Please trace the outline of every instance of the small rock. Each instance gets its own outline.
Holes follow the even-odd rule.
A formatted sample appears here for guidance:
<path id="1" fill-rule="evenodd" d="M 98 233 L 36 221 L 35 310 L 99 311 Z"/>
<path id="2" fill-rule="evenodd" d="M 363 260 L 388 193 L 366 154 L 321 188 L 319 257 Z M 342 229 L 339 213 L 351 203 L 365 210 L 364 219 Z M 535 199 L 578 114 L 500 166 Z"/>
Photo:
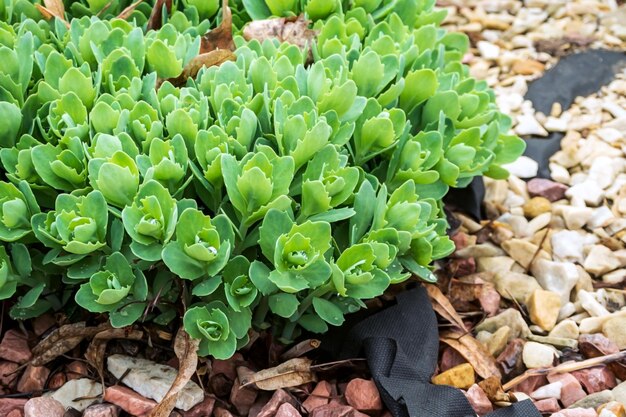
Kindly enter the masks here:
<path id="1" fill-rule="evenodd" d="M 595 393 L 614 388 L 617 385 L 615 377 L 604 364 L 596 367 L 588 368 L 572 372 L 572 375 L 575 376 L 587 392 L 589 394 Z"/>
<path id="2" fill-rule="evenodd" d="M 601 304 L 598 301 L 593 294 L 585 290 L 579 290 L 577 296 L 581 306 L 590 316 L 595 317 L 601 317 L 610 315 L 610 312 Z"/>
<path id="3" fill-rule="evenodd" d="M 280 406 L 286 403 L 289 403 L 293 405 L 297 404 L 291 395 L 284 390 L 280 389 L 275 391 L 270 400 L 263 407 L 259 412 L 256 417 L 273 417 L 276 413 Z"/>
<path id="4" fill-rule="evenodd" d="M 508 170 L 510 174 L 520 178 L 532 178 L 537 176 L 538 170 L 538 163 L 529 157 L 524 156 L 520 156 L 517 160 L 511 163 L 505 164 L 502 167 Z M 518 118 L 518 124 L 515 128 L 516 132 L 520 135 L 536 134 L 542 136 L 547 136 L 547 132 L 536 120 L 533 115 L 520 115 Z M 526 133 L 528 132 L 537 132 L 535 133 Z"/>
<path id="5" fill-rule="evenodd" d="M 213 414 L 216 417 L 233 417 L 233 414 L 227 410 L 223 408 L 219 407 L 216 407 Z"/>
<path id="6" fill-rule="evenodd" d="M 541 288 L 536 279 L 528 275 L 516 272 L 498 272 L 494 278 L 495 288 L 502 297 L 509 300 L 513 299 L 520 303 L 525 303 L 536 290 L 540 290 Z"/>
<path id="7" fill-rule="evenodd" d="M 500 54 L 500 47 L 492 43 L 485 41 L 478 41 L 477 45 L 479 52 L 483 58 L 490 60 L 494 60 L 498 58 Z"/>
<path id="8" fill-rule="evenodd" d="M 124 384 L 131 388 L 141 395 L 159 402 L 163 399 L 177 376 L 177 371 L 172 367 L 144 359 L 116 354 L 108 357 L 107 362 L 107 368 L 116 378 L 120 378 L 124 375 Z M 176 404 L 176 408 L 186 411 L 190 409 L 204 399 L 204 391 L 194 382 L 190 380 L 179 394 Z"/>
<path id="9" fill-rule="evenodd" d="M 36 397 L 29 400 L 24 407 L 24 413 L 25 417 L 63 417 L 65 413 L 65 409 L 62 404 L 52 398 L 46 397 Z"/>
<path id="10" fill-rule="evenodd" d="M 546 336 L 541 336 L 532 334 L 528 336 L 528 340 L 529 340 L 543 344 L 551 345 L 560 349 L 566 348 L 575 349 L 578 347 L 578 342 L 574 339 L 562 338 Z M 537 329 L 542 330 L 541 327 Z"/>
<path id="11" fill-rule="evenodd" d="M 32 320 L 33 330 L 36 336 L 42 336 L 44 333 L 57 325 L 57 322 L 53 315 L 48 313 L 46 313 L 39 316 Z"/>
<path id="12" fill-rule="evenodd" d="M 20 410 L 17 409 L 10 412 L 5 416 L 7 417 L 23 417 L 23 412 Z"/>
<path id="13" fill-rule="evenodd" d="M 56 390 L 62 387 L 67 381 L 66 375 L 61 372 L 59 372 L 54 374 L 50 377 L 48 381 L 47 388 L 52 390 Z"/>
<path id="14" fill-rule="evenodd" d="M 349 406 L 340 404 L 336 402 L 332 402 L 328 404 L 318 407 L 312 411 L 309 415 L 309 417 L 366 417 L 367 415 L 360 412 Z M 215 417 L 221 417 L 220 415 Z"/>
<path id="15" fill-rule="evenodd" d="M 626 316 L 622 315 L 611 318 L 604 323 L 602 327 L 602 331 L 605 336 L 614 343 L 621 350 L 626 349 Z"/>
<path id="16" fill-rule="evenodd" d="M 539 388 L 530 394 L 530 397 L 536 400 L 547 399 L 549 398 L 560 399 L 561 396 L 562 384 L 559 380 L 558 382 L 551 383 L 543 386 Z"/>
<path id="17" fill-rule="evenodd" d="M 544 213 L 550 212 L 552 208 L 550 201 L 544 197 L 534 197 L 523 205 L 524 215 L 529 218 L 534 218 Z"/>
<path id="18" fill-rule="evenodd" d="M 211 417 L 215 404 L 216 399 L 210 396 L 207 396 L 202 402 L 196 405 L 191 409 L 184 413 L 184 417 Z"/>
<path id="19" fill-rule="evenodd" d="M 508 326 L 504 326 L 499 329 L 491 336 L 486 345 L 491 355 L 495 357 L 499 355 L 506 347 L 511 334 L 511 330 Z"/>
<path id="20" fill-rule="evenodd" d="M 301 415 L 293 405 L 289 403 L 283 403 L 278 409 L 275 415 L 275 417 L 301 417 Z"/>
<path id="21" fill-rule="evenodd" d="M 527 368 L 540 368 L 552 366 L 557 355 L 557 351 L 553 347 L 535 342 L 527 342 L 524 347 L 523 352 L 523 361 Z"/>
<path id="22" fill-rule="evenodd" d="M 517 124 L 514 129 L 517 134 L 521 136 L 533 135 L 534 136 L 548 136 L 548 132 L 537 120 L 534 115 L 530 113 L 517 115 Z M 531 178 L 537 176 L 537 170 L 527 169 L 523 170 L 523 173 L 527 175 L 525 176 L 516 175 L 522 170 L 517 169 L 515 172 L 509 171 L 513 174 L 521 178 Z"/>
<path id="23" fill-rule="evenodd" d="M 584 334 L 579 337 L 579 349 L 587 359 L 605 355 L 616 353 L 620 350 L 617 345 L 602 334 L 596 333 L 598 334 Z"/>
<path id="24" fill-rule="evenodd" d="M 88 376 L 88 370 L 87 366 L 84 362 L 80 361 L 71 361 L 66 367 L 66 375 L 68 380 L 84 378 Z"/>
<path id="25" fill-rule="evenodd" d="M 556 260 L 567 262 L 575 262 L 582 263 L 584 259 L 583 251 L 585 242 L 584 236 L 580 233 L 576 231 L 562 230 L 552 234 L 551 239 L 553 254 Z"/>
<path id="26" fill-rule="evenodd" d="M 493 316 L 499 311 L 501 298 L 499 293 L 495 289 L 492 285 L 483 285 L 480 291 L 478 300 L 483 311 L 489 316 Z"/>
<path id="27" fill-rule="evenodd" d="M 571 409 L 576 408 L 590 408 L 594 410 L 600 406 L 609 402 L 614 401 L 614 396 L 610 390 L 603 391 L 591 394 L 584 398 L 578 401 L 569 407 L 567 407 Z"/>
<path id="28" fill-rule="evenodd" d="M 516 386 L 516 390 L 523 393 L 529 395 L 540 387 L 545 385 L 548 383 L 546 377 L 543 375 L 535 375 L 529 377 L 520 383 Z"/>
<path id="29" fill-rule="evenodd" d="M 601 406 L 598 410 L 599 414 L 599 417 L 626 417 L 626 411 L 625 407 L 621 402 L 613 401 Z"/>
<path id="30" fill-rule="evenodd" d="M 538 61 L 530 59 L 519 60 L 515 61 L 511 69 L 515 74 L 524 75 L 532 75 L 537 74 L 543 72 L 544 68 L 544 64 Z"/>
<path id="31" fill-rule="evenodd" d="M 447 385 L 462 389 L 467 389 L 475 383 L 475 373 L 473 368 L 470 364 L 466 363 L 453 368 L 437 375 L 432 378 L 432 382 L 437 385 Z"/>
<path id="32" fill-rule="evenodd" d="M 0 398 L 0 416 L 9 414 L 15 410 L 22 411 L 27 401 L 26 399 L 18 398 Z"/>
<path id="33" fill-rule="evenodd" d="M 380 411 L 383 407 L 381 398 L 378 390 L 375 384 L 372 380 L 368 380 L 357 378 L 350 381 L 346 387 L 345 396 L 347 403 L 354 408 L 359 411 L 367 413 Z M 457 367 L 445 372 L 450 372 L 459 367 Z"/>
<path id="34" fill-rule="evenodd" d="M 535 400 L 534 404 L 541 414 L 551 414 L 559 411 L 560 407 L 557 399 L 553 398 L 549 398 L 536 401 Z"/>
<path id="35" fill-rule="evenodd" d="M 571 291 L 579 280 L 579 274 L 577 268 L 573 263 L 548 261 L 544 259 L 537 259 L 531 267 L 531 272 L 543 289 L 557 293 L 561 296 L 561 304 L 564 305 L 569 301 Z"/>
<path id="36" fill-rule="evenodd" d="M 467 398 L 475 412 L 479 415 L 483 415 L 493 411 L 493 406 L 486 394 L 480 386 L 475 384 L 469 388 L 465 394 Z"/>
<path id="37" fill-rule="evenodd" d="M 530 315 L 531 321 L 539 326 L 544 330 L 549 331 L 553 329 L 556 323 L 561 305 L 560 295 L 559 294 L 541 289 L 537 289 L 532 294 L 528 300 L 527 305 Z"/>
<path id="38" fill-rule="evenodd" d="M 510 308 L 495 316 L 486 319 L 475 328 L 476 333 L 483 330 L 494 333 L 500 328 L 507 325 L 511 330 L 510 340 L 521 336 L 524 337 L 530 334 L 528 326 L 519 311 L 512 308 Z"/>
<path id="39" fill-rule="evenodd" d="M 562 386 L 560 399 L 564 406 L 568 407 L 583 398 L 587 395 L 578 380 L 570 373 L 566 373 L 562 374 L 556 374 L 548 375 L 547 378 L 550 383 L 560 382 Z"/>
<path id="40" fill-rule="evenodd" d="M 567 228 L 573 230 L 577 230 L 583 228 L 591 218 L 593 215 L 593 209 L 588 207 L 572 206 L 559 206 L 560 213 L 564 220 Z"/>
<path id="41" fill-rule="evenodd" d="M 27 362 L 32 358 L 32 354 L 27 342 L 27 338 L 21 333 L 16 330 L 12 329 L 6 332 L 0 344 L 0 358 L 20 364 Z"/>
<path id="42" fill-rule="evenodd" d="M 66 408 L 73 408 L 82 411 L 95 402 L 102 393 L 102 385 L 90 379 L 84 378 L 69 381 L 56 391 L 51 394 L 50 396 L 61 403 Z M 81 400 L 75 400 L 79 398 L 84 398 Z"/>
<path id="43" fill-rule="evenodd" d="M 533 243 L 520 239 L 511 239 L 502 243 L 502 247 L 507 253 L 513 259 L 525 269 L 529 268 L 531 263 L 537 259 L 543 258 L 544 259 L 550 259 L 549 255 L 543 250 L 539 250 L 539 247 Z"/>
<path id="44" fill-rule="evenodd" d="M 5 361 L 0 361 L 0 384 L 9 388 L 14 387 L 17 380 L 19 374 L 16 372 L 19 367 L 19 365 L 13 362 Z"/>
<path id="45" fill-rule="evenodd" d="M 104 396 L 104 400 L 118 406 L 128 413 L 134 416 L 141 416 L 150 412 L 155 407 L 157 403 L 142 396 L 136 392 L 126 387 L 117 385 L 106 388 Z"/>
<path id="46" fill-rule="evenodd" d="M 594 245 L 584 261 L 583 266 L 585 270 L 594 275 L 598 276 L 616 269 L 620 267 L 621 263 L 613 251 L 603 245 Z"/>
<path id="47" fill-rule="evenodd" d="M 20 379 L 17 386 L 17 391 L 22 393 L 42 391 L 50 373 L 50 370 L 44 366 L 36 366 L 28 365 L 25 370 Z"/>
<path id="48" fill-rule="evenodd" d="M 236 408 L 240 415 L 247 415 L 251 407 L 256 400 L 258 393 L 256 389 L 250 386 L 243 387 L 240 383 L 238 378 L 236 378 L 230 393 L 230 401 Z"/>
<path id="49" fill-rule="evenodd" d="M 615 387 L 612 391 L 615 400 L 623 404 L 626 404 L 626 380 Z"/>
<path id="50" fill-rule="evenodd" d="M 586 408 L 577 408 L 573 409 L 566 409 L 552 415 L 551 417 L 598 417 L 598 416 L 594 409 Z"/>
<path id="51" fill-rule="evenodd" d="M 534 197 L 538 196 L 543 197 L 553 202 L 563 199 L 568 188 L 567 186 L 547 179 L 539 178 L 532 178 L 527 184 L 528 193 Z"/>
<path id="52" fill-rule="evenodd" d="M 326 381 L 320 381 L 316 386 L 307 399 L 304 401 L 302 405 L 305 410 L 310 413 L 315 409 L 329 403 L 332 393 L 332 388 L 331 384 Z"/>
<path id="53" fill-rule="evenodd" d="M 579 335 L 579 330 L 577 324 L 572 320 L 566 319 L 557 324 L 550 332 L 549 335 L 551 337 L 555 337 L 573 339 L 578 339 Z"/>
<path id="54" fill-rule="evenodd" d="M 516 376 L 523 372 L 524 368 L 522 357 L 523 348 L 525 341 L 521 339 L 515 339 L 510 341 L 504 351 L 497 357 L 496 361 L 502 370 L 504 375 L 512 377 Z"/>
<path id="55" fill-rule="evenodd" d="M 119 413 L 118 407 L 112 404 L 97 404 L 89 407 L 83 412 L 83 417 L 118 417 Z"/>

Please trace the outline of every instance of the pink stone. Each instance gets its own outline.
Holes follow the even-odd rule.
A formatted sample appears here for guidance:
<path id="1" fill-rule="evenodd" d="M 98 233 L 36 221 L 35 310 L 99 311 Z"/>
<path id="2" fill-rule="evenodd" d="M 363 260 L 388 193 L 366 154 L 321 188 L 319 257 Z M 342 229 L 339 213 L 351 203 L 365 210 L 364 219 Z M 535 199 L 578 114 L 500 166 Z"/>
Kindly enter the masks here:
<path id="1" fill-rule="evenodd" d="M 579 337 L 579 349 L 585 357 L 590 358 L 611 354 L 619 352 L 618 346 L 613 342 L 600 333 L 595 334 L 584 334 Z"/>
<path id="2" fill-rule="evenodd" d="M 463 277 L 472 274 L 476 272 L 476 263 L 474 257 L 464 258 L 454 259 L 450 261 L 449 267 L 451 271 L 455 277 Z"/>
<path id="3" fill-rule="evenodd" d="M 0 358 L 21 364 L 27 362 L 32 358 L 32 354 L 28 345 L 26 336 L 16 330 L 12 329 L 6 332 L 0 344 Z"/>
<path id="4" fill-rule="evenodd" d="M 568 189 L 568 187 L 564 185 L 547 179 L 537 178 L 532 178 L 527 184 L 527 188 L 529 193 L 532 197 L 539 196 L 546 198 L 552 202 L 560 200 L 564 198 L 565 193 Z"/>
<path id="5" fill-rule="evenodd" d="M 134 416 L 140 416 L 149 413 L 156 405 L 157 403 L 144 397 L 132 390 L 123 386 L 115 385 L 105 389 L 104 400 L 113 404 L 117 405 L 125 411 Z"/>
<path id="6" fill-rule="evenodd" d="M 17 391 L 23 393 L 42 391 L 50 373 L 50 370 L 44 366 L 34 366 L 28 365 L 25 370 L 20 379 L 17 385 Z"/>
<path id="7" fill-rule="evenodd" d="M 551 417 L 599 417 L 595 410 L 591 409 L 579 408 L 575 408 L 573 409 L 566 409 L 552 415 Z"/>
<path id="8" fill-rule="evenodd" d="M 310 413 L 308 417 L 367 417 L 367 415 L 360 412 L 351 407 L 346 405 L 342 405 L 335 402 L 330 403 L 325 405 L 317 408 Z"/>
<path id="9" fill-rule="evenodd" d="M 450 347 L 446 347 L 443 351 L 441 358 L 440 365 L 440 372 L 444 372 L 450 369 L 467 362 L 457 351 Z"/>
<path id="10" fill-rule="evenodd" d="M 587 395 L 576 378 L 572 374 L 566 373 L 564 374 L 558 374 L 548 375 L 547 378 L 550 383 L 558 382 L 562 382 L 561 397 L 561 401 L 564 407 L 568 407 Z"/>
<path id="11" fill-rule="evenodd" d="M 535 391 L 539 387 L 547 384 L 547 380 L 545 376 L 541 375 L 535 375 L 537 376 L 532 376 L 523 381 L 515 388 L 517 392 L 522 392 L 528 395 Z"/>
<path id="12" fill-rule="evenodd" d="M 572 372 L 573 375 L 577 378 L 588 394 L 591 394 L 609 389 L 611 389 L 617 385 L 615 377 L 605 365 L 594 367 Z"/>
<path id="13" fill-rule="evenodd" d="M 345 392 L 345 396 L 347 403 L 358 411 L 366 412 L 372 412 L 381 411 L 383 408 L 381 397 L 374 381 L 357 378 L 350 381 L 347 386 Z"/>
<path id="14" fill-rule="evenodd" d="M 6 415 L 15 410 L 19 410 L 19 411 L 23 410 L 26 403 L 28 399 L 8 398 L 0 398 L 0 416 Z"/>
<path id="15" fill-rule="evenodd" d="M 89 407 L 84 411 L 83 417 L 118 417 L 119 413 L 118 407 L 112 404 L 97 404 Z"/>
<path id="16" fill-rule="evenodd" d="M 42 315 L 35 318 L 32 322 L 33 330 L 36 336 L 41 336 L 46 332 L 53 327 L 57 325 L 57 322 L 54 317 L 50 314 L 47 313 Z"/>
<path id="17" fill-rule="evenodd" d="M 275 415 L 275 417 L 301 417 L 301 415 L 293 405 L 289 403 L 283 403 L 278 409 Z"/>
<path id="18" fill-rule="evenodd" d="M 483 415 L 493 411 L 493 406 L 491 402 L 482 388 L 478 384 L 474 384 L 469 388 L 465 394 L 467 398 L 475 412 L 479 415 Z"/>
<path id="19" fill-rule="evenodd" d="M 60 402 L 50 397 L 36 397 L 29 400 L 24 407 L 24 413 L 25 417 L 63 417 L 65 413 L 65 408 Z"/>
<path id="20" fill-rule="evenodd" d="M 541 414 L 548 414 L 558 412 L 560 409 L 560 407 L 557 399 L 553 398 L 550 398 L 541 400 L 533 402 Z"/>
<path id="21" fill-rule="evenodd" d="M 479 302 L 483 311 L 489 316 L 492 316 L 498 313 L 500 306 L 501 297 L 492 284 L 486 284 L 482 286 L 479 297 Z"/>
<path id="22" fill-rule="evenodd" d="M 226 360 L 213 360 L 211 364 L 211 371 L 210 373 L 211 377 L 222 374 L 232 381 L 237 377 L 236 368 L 243 360 L 243 356 L 237 352 L 230 359 Z"/>
<path id="23" fill-rule="evenodd" d="M 467 246 L 468 240 L 468 235 L 463 232 L 459 232 L 450 237 L 450 238 L 454 243 L 457 251 L 462 249 Z"/>
<path id="24" fill-rule="evenodd" d="M 68 380 L 78 379 L 88 377 L 88 367 L 84 362 L 80 361 L 71 361 L 66 367 L 66 374 Z"/>
<path id="25" fill-rule="evenodd" d="M 316 386 L 307 399 L 302 403 L 303 407 L 307 412 L 311 413 L 315 409 L 329 403 L 332 393 L 332 387 L 330 383 L 326 381 L 320 381 Z"/>
<path id="26" fill-rule="evenodd" d="M 214 407 L 215 403 L 215 398 L 207 396 L 203 401 L 184 413 L 184 417 L 210 417 L 213 412 Z"/>
<path id="27" fill-rule="evenodd" d="M 296 405 L 297 404 L 293 397 L 283 389 L 278 389 L 280 390 L 275 391 L 271 398 L 259 412 L 256 417 L 273 417 L 277 412 L 280 407 L 284 404 L 288 403 L 292 405 Z"/>
<path id="28" fill-rule="evenodd" d="M 246 416 L 255 402 L 258 394 L 257 390 L 251 387 L 242 387 L 237 377 L 231 389 L 230 397 L 230 401 L 235 407 L 240 415 Z"/>
<path id="29" fill-rule="evenodd" d="M 21 410 L 17 409 L 14 410 L 8 413 L 6 417 L 23 417 L 23 413 Z"/>
<path id="30" fill-rule="evenodd" d="M 10 388 L 15 385 L 19 374 L 15 372 L 20 366 L 14 362 L 2 361 L 0 363 L 0 385 L 6 386 Z"/>

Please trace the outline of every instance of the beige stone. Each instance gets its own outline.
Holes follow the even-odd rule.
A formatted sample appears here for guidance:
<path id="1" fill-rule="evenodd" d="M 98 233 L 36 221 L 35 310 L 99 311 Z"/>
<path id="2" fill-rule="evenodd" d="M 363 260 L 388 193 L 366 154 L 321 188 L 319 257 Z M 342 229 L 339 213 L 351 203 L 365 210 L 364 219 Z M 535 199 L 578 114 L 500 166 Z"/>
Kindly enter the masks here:
<path id="1" fill-rule="evenodd" d="M 473 368 L 468 362 L 457 366 L 433 377 L 432 382 L 437 385 L 447 385 L 462 389 L 467 389 L 475 383 L 475 373 Z"/>
<path id="2" fill-rule="evenodd" d="M 529 218 L 534 218 L 542 214 L 550 212 L 552 207 L 551 202 L 547 198 L 543 197 L 534 197 L 523 205 L 524 215 Z"/>
<path id="3" fill-rule="evenodd" d="M 487 343 L 487 348 L 492 356 L 496 357 L 498 355 L 504 350 L 507 345 L 511 333 L 511 329 L 507 326 L 503 326 L 494 333 L 489 339 Z"/>
<path id="4" fill-rule="evenodd" d="M 560 295 L 553 292 L 541 289 L 538 289 L 533 292 L 528 301 L 527 305 L 530 315 L 531 321 L 539 326 L 544 330 L 549 331 L 553 329 L 556 323 L 561 305 Z"/>
<path id="5" fill-rule="evenodd" d="M 580 334 L 578 326 L 573 320 L 566 319 L 557 324 L 550 332 L 549 335 L 550 337 L 554 337 L 574 339 L 578 339 Z"/>
<path id="6" fill-rule="evenodd" d="M 620 350 L 626 349 L 626 316 L 616 316 L 604 322 L 602 327 L 602 331 L 604 335 L 618 346 Z"/>
<path id="7" fill-rule="evenodd" d="M 544 250 L 539 250 L 538 246 L 525 240 L 519 239 L 512 239 L 502 244 L 502 249 L 507 252 L 507 254 L 524 268 L 528 269 L 533 261 L 537 259 L 545 259 L 549 260 L 550 256 Z"/>

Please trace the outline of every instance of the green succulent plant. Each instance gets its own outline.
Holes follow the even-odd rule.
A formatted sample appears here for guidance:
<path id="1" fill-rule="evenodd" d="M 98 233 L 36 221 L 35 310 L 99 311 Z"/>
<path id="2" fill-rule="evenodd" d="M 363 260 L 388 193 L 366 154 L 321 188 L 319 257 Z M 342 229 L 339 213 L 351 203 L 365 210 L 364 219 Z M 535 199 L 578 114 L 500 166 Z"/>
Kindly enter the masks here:
<path id="1" fill-rule="evenodd" d="M 434 282 L 434 262 L 453 252 L 442 200 L 450 188 L 466 186 L 477 175 L 506 178 L 504 166 L 524 152 L 524 141 L 510 134 L 511 120 L 499 112 L 487 83 L 473 79 L 461 61 L 469 46 L 467 37 L 440 29 L 446 11 L 435 9 L 435 0 L 262 0 L 230 0 L 230 14 L 217 1 L 181 0 L 162 5 L 160 21 L 152 21 L 154 2 L 83 0 L 65 3 L 64 15 L 49 20 L 36 7 L 40 1 L 0 0 L 0 176 L 0 299 L 11 299 L 11 316 L 21 320 L 77 304 L 80 308 L 108 315 L 113 326 L 123 327 L 144 319 L 168 327 L 181 322 L 191 336 L 200 340 L 199 354 L 226 360 L 249 342 L 250 329 L 269 329 L 280 341 L 291 342 L 305 331 L 321 333 L 344 322 L 344 316 L 365 307 L 365 300 L 382 295 L 388 287 L 414 277 Z M 241 35 L 250 20 L 280 17 L 291 21 L 303 13 L 313 35 L 304 48 L 274 39 L 248 40 Z M 216 51 L 205 51 L 212 38 L 206 33 L 231 20 L 235 49 L 225 62 L 197 69 L 197 63 Z"/>

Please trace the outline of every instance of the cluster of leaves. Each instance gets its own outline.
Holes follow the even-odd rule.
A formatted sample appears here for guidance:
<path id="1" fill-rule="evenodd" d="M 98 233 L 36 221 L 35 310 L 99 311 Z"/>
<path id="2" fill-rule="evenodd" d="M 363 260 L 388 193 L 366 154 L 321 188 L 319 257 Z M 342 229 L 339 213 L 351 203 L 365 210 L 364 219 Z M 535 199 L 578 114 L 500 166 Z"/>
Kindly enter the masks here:
<path id="1" fill-rule="evenodd" d="M 0 159 L 4 177 L 0 183 L 0 299 L 16 296 L 11 315 L 22 320 L 74 302 L 91 312 L 108 313 L 113 326 L 121 327 L 143 319 L 165 325 L 183 313 L 187 333 L 201 340 L 199 354 L 227 358 L 248 341 L 249 328 L 270 329 L 283 340 L 291 340 L 303 330 L 322 333 L 389 287 L 414 275 L 432 281 L 431 263 L 453 251 L 441 202 L 449 187 L 465 186 L 475 175 L 507 176 L 501 165 L 512 161 L 523 151 L 523 141 L 507 134 L 511 121 L 496 110 L 493 94 L 484 82 L 472 79 L 460 61 L 468 46 L 466 38 L 437 28 L 445 13 L 434 9 L 434 0 L 356 0 L 349 3 L 319 1 L 271 0 L 233 3 L 235 31 L 248 19 L 307 12 L 319 34 L 310 51 L 273 40 L 257 41 L 235 36 L 234 59 L 200 70 L 180 85 L 167 80 L 179 79 L 201 50 L 202 35 L 219 19 L 217 2 L 185 0 L 163 8 L 163 23 L 157 30 L 147 29 L 152 11 L 148 1 L 137 5 L 122 18 L 116 18 L 131 2 L 90 0 L 73 1 L 61 18 L 45 20 L 40 9 L 26 0 L 3 0 L 0 9 Z"/>

